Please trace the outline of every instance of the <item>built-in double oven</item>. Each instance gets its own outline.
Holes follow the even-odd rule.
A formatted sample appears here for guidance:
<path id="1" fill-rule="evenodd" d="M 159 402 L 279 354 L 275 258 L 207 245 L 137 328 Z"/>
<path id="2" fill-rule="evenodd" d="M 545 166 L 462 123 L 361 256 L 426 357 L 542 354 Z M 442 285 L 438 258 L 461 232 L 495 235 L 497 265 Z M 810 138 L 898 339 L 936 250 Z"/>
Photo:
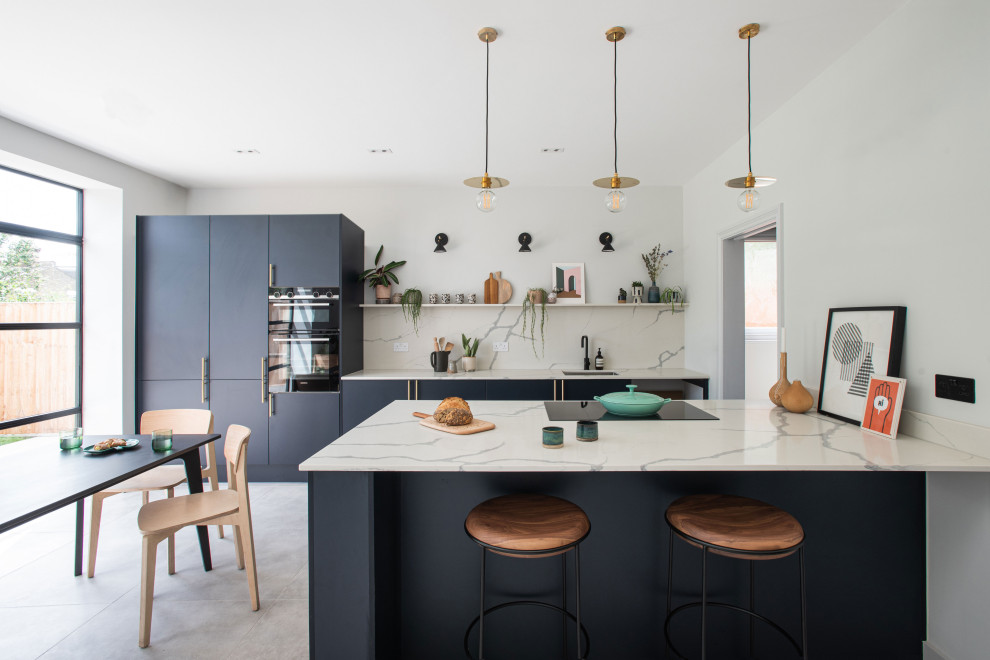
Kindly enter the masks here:
<path id="1" fill-rule="evenodd" d="M 267 371 L 267 391 L 271 394 L 298 392 L 338 392 L 340 384 L 340 289 L 333 287 L 270 287 L 269 292 L 269 342 Z"/>

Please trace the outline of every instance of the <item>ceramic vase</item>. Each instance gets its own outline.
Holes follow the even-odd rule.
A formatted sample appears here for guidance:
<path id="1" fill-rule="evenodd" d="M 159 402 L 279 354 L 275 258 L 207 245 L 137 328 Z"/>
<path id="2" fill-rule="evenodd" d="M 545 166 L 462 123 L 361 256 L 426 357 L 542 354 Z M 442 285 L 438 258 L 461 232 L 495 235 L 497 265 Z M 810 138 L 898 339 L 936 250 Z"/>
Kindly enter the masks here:
<path id="1" fill-rule="evenodd" d="M 469 357 L 465 356 L 461 358 L 461 365 L 464 372 L 472 372 L 476 371 L 477 365 L 477 357 Z"/>
<path id="2" fill-rule="evenodd" d="M 791 385 L 787 378 L 787 354 L 783 351 L 780 355 L 780 375 L 779 379 L 770 389 L 768 395 L 772 403 L 778 406 L 783 405 L 781 399 L 782 395 Z"/>
<path id="3" fill-rule="evenodd" d="M 800 380 L 796 380 L 784 392 L 781 397 L 781 403 L 789 412 L 796 413 L 804 413 L 813 406 L 815 402 L 813 397 L 802 384 Z"/>
<path id="4" fill-rule="evenodd" d="M 660 303 L 660 290 L 655 281 L 653 281 L 648 289 L 648 303 Z"/>

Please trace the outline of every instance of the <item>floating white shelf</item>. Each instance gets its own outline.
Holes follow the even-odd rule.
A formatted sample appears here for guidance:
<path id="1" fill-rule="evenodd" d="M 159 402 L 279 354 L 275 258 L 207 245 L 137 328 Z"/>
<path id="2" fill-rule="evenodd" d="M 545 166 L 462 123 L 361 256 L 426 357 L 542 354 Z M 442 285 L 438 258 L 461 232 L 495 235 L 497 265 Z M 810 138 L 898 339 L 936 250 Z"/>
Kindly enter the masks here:
<path id="1" fill-rule="evenodd" d="M 638 304 L 626 303 L 606 303 L 604 304 L 549 304 L 546 308 L 569 308 L 573 309 L 590 308 L 621 308 L 640 307 L 644 308 L 663 307 L 670 307 L 671 303 L 642 303 Z M 497 307 L 516 308 L 522 308 L 522 303 L 490 304 L 477 303 L 473 304 L 468 303 L 458 304 L 454 303 L 446 304 L 435 304 L 423 303 L 422 308 L 493 308 Z M 388 304 L 360 304 L 361 308 L 388 309 L 401 309 L 401 305 L 396 303 Z M 674 311 L 688 307 L 690 303 L 674 302 Z"/>

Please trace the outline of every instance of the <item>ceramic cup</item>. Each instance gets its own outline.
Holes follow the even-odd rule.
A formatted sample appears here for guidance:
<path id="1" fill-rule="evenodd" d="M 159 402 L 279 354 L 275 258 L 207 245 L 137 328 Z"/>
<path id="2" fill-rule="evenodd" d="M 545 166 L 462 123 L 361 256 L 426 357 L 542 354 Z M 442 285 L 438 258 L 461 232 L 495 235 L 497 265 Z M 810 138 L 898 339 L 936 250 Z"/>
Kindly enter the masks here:
<path id="1" fill-rule="evenodd" d="M 458 293 L 454 295 L 454 300 L 456 304 L 463 304 L 465 300 L 465 297 L 463 293 Z"/>
<path id="2" fill-rule="evenodd" d="M 585 442 L 590 442 L 598 440 L 598 421 L 578 421 L 576 428 L 576 436 L 577 440 Z"/>
<path id="3" fill-rule="evenodd" d="M 547 426 L 542 428 L 542 440 L 544 448 L 549 448 L 554 449 L 563 447 L 563 428 L 558 426 Z"/>
<path id="4" fill-rule="evenodd" d="M 442 295 L 441 293 L 441 303 L 444 304 L 450 304 L 451 300 L 451 294 L 447 293 L 443 293 Z"/>
<path id="5" fill-rule="evenodd" d="M 158 452 L 170 451 L 172 447 L 172 429 L 158 429 L 152 431 L 152 450 Z"/>
<path id="6" fill-rule="evenodd" d="M 65 450 L 78 449 L 82 444 L 82 431 L 81 427 L 76 429 L 65 430 L 59 432 L 60 449 Z"/>
<path id="7" fill-rule="evenodd" d="M 477 302 L 477 294 L 473 293 L 468 296 L 468 303 L 471 304 L 476 304 Z"/>
<path id="8" fill-rule="evenodd" d="M 428 298 L 429 304 L 438 304 L 439 298 L 438 294 L 434 293 L 430 293 Z"/>
<path id="9" fill-rule="evenodd" d="M 448 371 L 449 351 L 435 351 L 431 353 L 430 361 L 435 373 L 443 373 Z"/>

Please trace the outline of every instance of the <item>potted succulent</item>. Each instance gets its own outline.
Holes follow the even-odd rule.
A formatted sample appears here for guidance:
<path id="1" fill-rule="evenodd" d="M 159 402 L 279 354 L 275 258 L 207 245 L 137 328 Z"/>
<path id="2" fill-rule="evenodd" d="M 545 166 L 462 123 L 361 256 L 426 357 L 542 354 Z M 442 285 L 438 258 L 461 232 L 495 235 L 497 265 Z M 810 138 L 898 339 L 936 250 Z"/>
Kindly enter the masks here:
<path id="1" fill-rule="evenodd" d="M 621 288 L 620 287 L 618 297 L 618 303 L 622 304 L 627 302 L 627 293 L 625 289 Z"/>
<path id="2" fill-rule="evenodd" d="M 401 295 L 400 302 L 404 317 L 407 321 L 411 320 L 413 325 L 415 334 L 418 336 L 418 324 L 421 314 L 421 310 L 423 299 L 423 294 L 418 288 L 407 288 Z"/>
<path id="3" fill-rule="evenodd" d="M 462 367 L 465 372 L 475 372 L 477 365 L 477 358 L 476 356 L 480 340 L 476 337 L 473 342 L 462 333 L 462 343 L 464 354 L 461 360 Z"/>
<path id="4" fill-rule="evenodd" d="M 632 293 L 632 303 L 642 303 L 642 299 L 644 291 L 643 283 L 639 281 L 633 281 L 631 285 Z"/>
<path id="5" fill-rule="evenodd" d="M 651 285 L 648 291 L 648 303 L 660 303 L 660 290 L 657 284 L 657 280 L 663 269 L 668 265 L 664 263 L 664 258 L 673 252 L 672 250 L 662 251 L 660 242 L 649 253 L 641 255 L 651 281 Z"/>
<path id="6" fill-rule="evenodd" d="M 532 343 L 534 354 L 537 358 L 538 356 L 535 345 L 535 329 L 537 317 L 537 305 L 540 310 L 541 350 L 542 352 L 545 342 L 546 303 L 547 295 L 546 290 L 541 288 L 530 288 L 526 296 L 523 300 L 522 327 L 522 336 L 526 338 L 526 333 L 527 315 L 529 318 L 529 338 Z"/>
<path id="7" fill-rule="evenodd" d="M 391 283 L 399 284 L 399 280 L 393 271 L 407 262 L 405 261 L 392 261 L 384 265 L 379 265 L 382 257 L 384 246 L 382 245 L 377 253 L 374 264 L 374 267 L 366 270 L 359 276 L 359 280 L 364 280 L 368 281 L 370 287 L 375 288 L 376 303 L 383 304 L 390 303 L 391 289 Z"/>

